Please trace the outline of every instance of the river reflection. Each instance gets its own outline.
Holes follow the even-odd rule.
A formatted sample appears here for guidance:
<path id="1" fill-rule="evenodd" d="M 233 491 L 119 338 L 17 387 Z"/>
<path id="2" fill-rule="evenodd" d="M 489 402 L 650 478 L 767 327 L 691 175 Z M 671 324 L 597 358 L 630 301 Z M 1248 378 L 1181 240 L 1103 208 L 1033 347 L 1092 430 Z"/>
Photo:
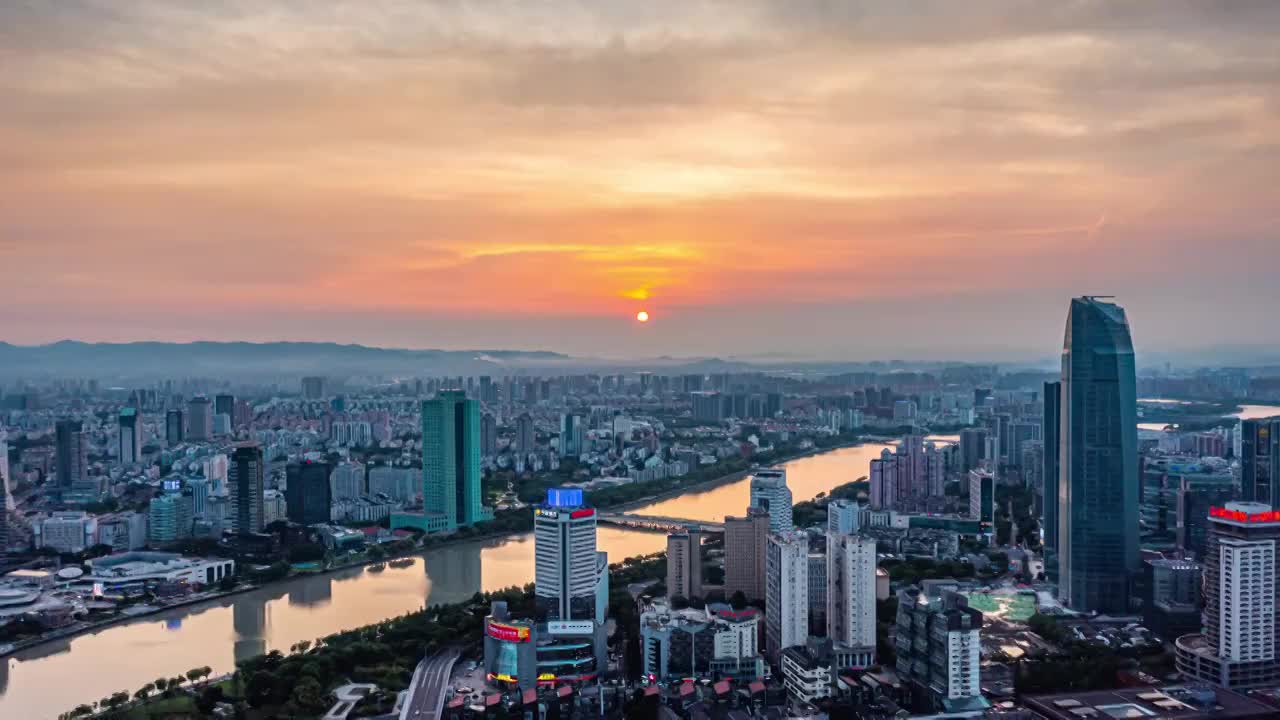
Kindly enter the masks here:
<path id="1" fill-rule="evenodd" d="M 90 703 L 117 691 L 132 692 L 157 677 L 169 677 L 206 664 L 217 674 L 233 670 L 236 662 L 273 649 L 286 652 L 295 644 L 417 610 L 423 606 L 461 601 L 479 592 L 529 584 L 533 579 L 533 537 L 526 534 L 505 539 L 467 542 L 432 550 L 400 567 L 387 566 L 379 573 L 360 566 L 331 574 L 303 577 L 219 600 L 168 611 L 0 658 L 0 718 L 51 719 L 81 703 Z M 866 477 L 870 461 L 889 445 L 875 444 L 837 450 L 787 463 L 788 479 L 796 501 L 806 500 L 837 485 Z M 749 499 L 749 482 L 745 480 L 659 503 L 636 511 L 718 521 L 728 514 L 743 514 Z M 665 535 L 601 525 L 597 542 L 613 561 L 665 549 Z"/>

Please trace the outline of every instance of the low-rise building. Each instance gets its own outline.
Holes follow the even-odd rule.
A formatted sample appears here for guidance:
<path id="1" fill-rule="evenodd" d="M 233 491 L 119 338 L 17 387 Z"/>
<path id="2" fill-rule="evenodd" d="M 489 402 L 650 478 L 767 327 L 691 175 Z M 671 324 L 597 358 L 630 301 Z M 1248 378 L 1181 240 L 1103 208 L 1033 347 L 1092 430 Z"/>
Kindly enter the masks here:
<path id="1" fill-rule="evenodd" d="M 830 664 L 822 659 L 808 646 L 795 646 L 784 649 L 781 654 L 781 666 L 784 684 L 790 696 L 807 703 L 814 703 L 833 694 L 832 674 Z"/>
<path id="2" fill-rule="evenodd" d="M 643 675 L 652 681 L 666 681 L 690 677 L 756 679 L 764 674 L 764 660 L 758 649 L 759 613 L 753 607 L 737 611 L 725 604 L 712 604 L 703 609 L 672 610 L 666 603 L 658 602 L 645 609 L 641 616 L 641 632 Z"/>
<path id="3" fill-rule="evenodd" d="M 170 583 L 184 583 L 192 585 L 209 586 L 235 575 L 235 563 L 232 559 L 186 557 L 176 553 L 137 551 L 111 555 L 87 561 L 90 571 L 77 579 L 74 584 L 94 586 L 100 583 L 103 589 L 108 590 L 127 584 Z"/>

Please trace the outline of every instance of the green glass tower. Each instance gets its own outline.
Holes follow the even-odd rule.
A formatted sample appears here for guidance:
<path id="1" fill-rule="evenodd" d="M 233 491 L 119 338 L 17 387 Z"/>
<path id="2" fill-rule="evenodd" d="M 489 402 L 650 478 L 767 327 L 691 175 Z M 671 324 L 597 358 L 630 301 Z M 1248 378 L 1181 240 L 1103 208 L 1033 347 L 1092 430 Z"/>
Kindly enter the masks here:
<path id="1" fill-rule="evenodd" d="M 450 530 L 473 525 L 492 516 L 482 503 L 483 493 L 481 481 L 480 414 L 478 401 L 467 398 L 463 391 L 451 390 L 438 393 L 436 398 L 422 402 L 424 508 L 427 513 L 439 514 L 446 518 L 445 529 Z"/>
<path id="2" fill-rule="evenodd" d="M 1057 549 L 1059 568 L 1059 597 L 1071 610 L 1123 614 L 1128 612 L 1131 582 L 1138 569 L 1138 466 L 1135 359 L 1128 322 L 1123 308 L 1106 298 L 1083 297 L 1072 300 L 1068 317 L 1062 358 L 1060 452 Z"/>

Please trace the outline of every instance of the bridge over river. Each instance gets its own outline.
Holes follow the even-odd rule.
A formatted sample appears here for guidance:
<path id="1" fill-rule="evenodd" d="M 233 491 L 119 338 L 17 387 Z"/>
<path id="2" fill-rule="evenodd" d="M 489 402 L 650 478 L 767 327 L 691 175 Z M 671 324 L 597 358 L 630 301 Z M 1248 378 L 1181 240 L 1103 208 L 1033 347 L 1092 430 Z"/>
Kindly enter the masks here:
<path id="1" fill-rule="evenodd" d="M 687 530 L 697 530 L 707 533 L 724 533 L 724 523 L 720 522 L 697 520 L 663 516 L 654 516 L 625 513 L 615 513 L 601 512 L 598 516 L 598 522 L 634 529 L 673 532 Z"/>

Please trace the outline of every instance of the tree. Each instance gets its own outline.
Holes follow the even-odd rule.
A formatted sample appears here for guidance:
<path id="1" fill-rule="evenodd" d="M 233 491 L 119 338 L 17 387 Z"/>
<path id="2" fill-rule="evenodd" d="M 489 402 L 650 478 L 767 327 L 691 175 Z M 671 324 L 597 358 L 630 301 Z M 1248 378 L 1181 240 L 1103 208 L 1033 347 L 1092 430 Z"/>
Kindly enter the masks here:
<path id="1" fill-rule="evenodd" d="M 157 678 L 152 684 L 157 692 L 164 693 L 168 685 L 168 680 L 165 678 Z"/>
<path id="2" fill-rule="evenodd" d="M 185 675 L 190 682 L 195 683 L 201 676 L 205 668 L 194 668 L 187 671 Z"/>
<path id="3" fill-rule="evenodd" d="M 748 605 L 748 600 L 742 590 L 736 590 L 730 598 L 730 604 L 734 610 L 740 610 L 745 609 Z"/>

